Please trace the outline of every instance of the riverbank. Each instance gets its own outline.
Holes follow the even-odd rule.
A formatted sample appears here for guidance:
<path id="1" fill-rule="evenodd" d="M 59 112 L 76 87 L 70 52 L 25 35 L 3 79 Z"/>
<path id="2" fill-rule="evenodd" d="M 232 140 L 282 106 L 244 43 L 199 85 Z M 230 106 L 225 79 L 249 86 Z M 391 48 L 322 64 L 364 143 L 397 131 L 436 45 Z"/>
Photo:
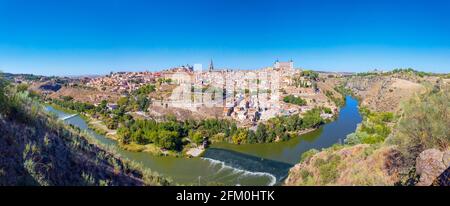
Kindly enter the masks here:
<path id="1" fill-rule="evenodd" d="M 120 144 L 119 142 L 118 146 L 123 149 L 132 152 L 140 152 L 147 153 L 154 156 L 164 156 L 179 157 L 183 157 L 183 155 L 179 152 L 172 151 L 168 150 L 164 150 L 160 148 L 153 144 L 140 145 L 135 143 L 125 144 Z"/>
<path id="2" fill-rule="evenodd" d="M 106 125 L 105 125 L 103 121 L 96 119 L 92 117 L 89 117 L 89 121 L 88 122 L 89 128 L 90 128 L 95 131 L 110 138 L 114 140 L 118 140 L 117 131 L 117 130 L 108 129 Z"/>
<path id="3" fill-rule="evenodd" d="M 183 155 L 182 153 L 174 151 L 169 150 L 165 150 L 159 147 L 158 147 L 154 144 L 148 144 L 142 145 L 132 142 L 128 144 L 122 144 L 118 142 L 119 137 L 117 134 L 117 130 L 112 130 L 107 128 L 103 121 L 96 119 L 92 117 L 89 117 L 87 122 L 90 129 L 115 141 L 119 143 L 118 144 L 118 146 L 125 150 L 133 152 L 143 152 L 156 156 L 165 156 L 182 157 Z"/>
<path id="4" fill-rule="evenodd" d="M 310 149 L 319 149 L 328 147 L 340 141 L 338 137 L 345 136 L 349 133 L 353 132 L 359 122 L 359 114 L 357 108 L 356 100 L 349 98 L 348 101 L 350 103 L 343 107 L 338 118 L 334 122 L 328 123 L 317 128 L 302 131 L 298 137 L 279 142 L 251 144 L 244 144 L 238 145 L 230 143 L 214 143 L 200 155 L 202 157 L 183 158 L 171 156 L 157 155 L 152 155 L 144 151 L 145 149 L 150 150 L 155 148 L 146 148 L 139 145 L 137 147 L 139 152 L 129 151 L 136 148 L 124 148 L 120 146 L 118 142 L 95 132 L 90 129 L 85 121 L 79 116 L 64 121 L 92 134 L 101 143 L 115 148 L 120 154 L 129 159 L 136 161 L 157 172 L 171 178 L 176 184 L 193 185 L 198 185 L 200 176 L 200 185 L 272 185 L 275 180 L 278 184 L 283 178 L 287 176 L 288 168 L 297 163 L 302 153 Z M 59 118 L 70 115 L 64 112 L 54 111 L 58 113 Z M 192 145 L 189 145 L 184 148 L 183 153 L 187 152 L 190 148 L 196 148 Z M 214 148 L 222 148 L 220 151 Z M 273 164 L 281 166 L 273 167 Z"/>
<path id="5" fill-rule="evenodd" d="M 116 130 L 108 129 L 106 125 L 102 120 L 95 118 L 88 114 L 80 113 L 80 117 L 86 122 L 89 128 L 95 132 L 104 136 L 114 141 L 116 141 L 118 146 L 122 149 L 133 152 L 140 152 L 147 153 L 154 156 L 161 156 L 184 157 L 190 158 L 191 157 L 199 157 L 205 152 L 205 148 L 199 149 L 199 145 L 184 144 L 182 151 L 166 150 L 159 147 L 152 143 L 143 145 L 135 142 L 131 142 L 127 144 L 122 144 L 119 140 L 119 136 Z M 238 145 L 252 145 L 280 143 L 299 138 L 299 137 L 318 130 L 321 126 L 315 126 L 311 127 L 294 131 L 285 131 L 288 135 L 289 139 L 282 138 L 278 135 L 273 141 L 269 142 L 256 142 L 250 143 L 244 140 L 241 144 L 237 144 L 228 140 L 224 139 L 217 141 L 212 141 L 211 147 L 215 147 L 217 145 L 231 144 Z M 77 113 L 77 111 L 73 111 L 68 109 L 62 108 L 59 105 L 51 104 L 50 105 L 60 110 L 70 113 Z M 321 125 L 335 121 L 336 119 L 335 117 L 331 118 L 323 119 Z M 290 123 L 289 121 L 284 123 Z M 335 114 L 338 115 L 339 113 Z"/>
<path id="6" fill-rule="evenodd" d="M 87 114 L 81 113 L 77 111 L 68 109 L 52 103 L 46 102 L 45 101 L 44 105 L 52 107 L 63 112 L 71 114 L 78 114 L 80 118 L 82 118 L 87 124 L 88 128 L 92 130 L 98 134 L 102 135 L 112 140 L 117 142 L 119 147 L 125 150 L 133 152 L 144 152 L 156 156 L 165 156 L 180 157 L 184 157 L 180 152 L 165 150 L 160 148 L 153 144 L 140 145 L 135 143 L 131 143 L 127 145 L 121 144 L 118 143 L 118 139 L 117 130 L 108 129 L 104 122 L 91 116 Z"/>
<path id="7" fill-rule="evenodd" d="M 56 104 L 49 102 L 43 102 L 43 105 L 46 106 L 50 106 L 58 110 L 62 111 L 66 113 L 73 114 L 78 114 L 83 120 L 88 121 L 89 121 L 89 118 L 85 115 L 80 113 L 80 112 L 73 110 L 65 108 L 62 107 Z"/>

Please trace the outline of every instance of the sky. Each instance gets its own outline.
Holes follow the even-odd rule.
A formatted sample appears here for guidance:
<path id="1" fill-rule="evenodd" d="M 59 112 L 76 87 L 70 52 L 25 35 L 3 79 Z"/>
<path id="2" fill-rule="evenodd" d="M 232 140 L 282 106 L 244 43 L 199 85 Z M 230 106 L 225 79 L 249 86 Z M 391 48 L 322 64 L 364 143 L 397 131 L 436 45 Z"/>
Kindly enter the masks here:
<path id="1" fill-rule="evenodd" d="M 293 59 L 295 67 L 326 71 L 349 71 L 357 72 L 379 69 L 386 70 L 411 67 L 418 70 L 441 73 L 450 71 L 450 0 L 299 0 L 295 1 L 277 0 L 151 0 L 144 1 L 134 0 L 0 0 L 0 72 L 27 73 L 50 75 L 71 75 L 104 74 L 114 71 L 154 71 L 187 64 L 202 64 L 206 69 L 211 58 L 217 68 L 244 69 L 255 69 L 272 65 L 275 60 L 286 61 Z"/>

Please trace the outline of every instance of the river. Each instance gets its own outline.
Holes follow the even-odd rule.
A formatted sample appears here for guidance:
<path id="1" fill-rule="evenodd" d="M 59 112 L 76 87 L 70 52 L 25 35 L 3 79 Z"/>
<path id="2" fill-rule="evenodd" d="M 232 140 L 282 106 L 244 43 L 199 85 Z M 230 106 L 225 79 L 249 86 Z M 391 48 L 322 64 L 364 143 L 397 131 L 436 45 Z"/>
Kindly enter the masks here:
<path id="1" fill-rule="evenodd" d="M 85 121 L 79 116 L 77 116 L 64 120 L 67 123 L 85 130 L 94 136 L 100 143 L 117 147 L 117 151 L 124 157 L 141 163 L 152 170 L 170 178 L 176 183 L 190 185 L 208 185 L 212 184 L 229 185 L 272 185 L 280 183 L 287 175 L 290 168 L 299 161 L 302 153 L 310 149 L 319 149 L 328 147 L 336 143 L 342 142 L 346 135 L 354 131 L 356 127 L 362 120 L 357 108 L 358 104 L 357 100 L 347 95 L 345 106 L 341 108 L 338 118 L 334 121 L 326 124 L 314 131 L 288 141 L 275 143 L 234 145 L 226 143 L 214 144 L 204 153 L 203 157 L 193 158 L 184 158 L 153 156 L 147 153 L 139 152 L 132 152 L 121 149 L 117 146 L 117 142 L 95 132 L 89 129 Z M 57 110 L 47 105 L 46 109 L 61 118 L 69 116 L 70 114 Z"/>

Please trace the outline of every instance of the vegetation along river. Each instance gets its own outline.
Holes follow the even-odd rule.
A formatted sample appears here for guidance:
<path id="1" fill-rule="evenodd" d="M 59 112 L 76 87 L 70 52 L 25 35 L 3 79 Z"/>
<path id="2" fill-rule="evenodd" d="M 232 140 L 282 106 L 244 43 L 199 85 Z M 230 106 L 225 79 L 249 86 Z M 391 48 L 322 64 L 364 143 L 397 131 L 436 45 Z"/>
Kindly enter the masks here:
<path id="1" fill-rule="evenodd" d="M 345 106 L 341 108 L 338 118 L 334 121 L 326 124 L 316 130 L 285 142 L 258 144 L 250 144 L 238 145 L 226 143 L 213 144 L 204 154 L 203 157 L 186 159 L 174 157 L 154 156 L 144 152 L 132 152 L 121 149 L 117 146 L 117 142 L 97 133 L 89 129 L 85 121 L 79 116 L 75 116 L 64 121 L 90 133 L 102 144 L 115 146 L 118 152 L 124 157 L 141 163 L 152 170 L 170 178 L 176 183 L 191 185 L 206 185 L 210 184 L 233 185 L 272 185 L 280 183 L 287 175 L 290 168 L 299 161 L 302 153 L 310 149 L 319 149 L 328 147 L 338 142 L 342 142 L 346 135 L 353 132 L 362 120 L 357 108 L 358 104 L 356 99 L 347 95 Z M 46 106 L 47 110 L 54 113 L 60 118 L 68 117 L 70 114 L 57 110 L 50 106 Z"/>

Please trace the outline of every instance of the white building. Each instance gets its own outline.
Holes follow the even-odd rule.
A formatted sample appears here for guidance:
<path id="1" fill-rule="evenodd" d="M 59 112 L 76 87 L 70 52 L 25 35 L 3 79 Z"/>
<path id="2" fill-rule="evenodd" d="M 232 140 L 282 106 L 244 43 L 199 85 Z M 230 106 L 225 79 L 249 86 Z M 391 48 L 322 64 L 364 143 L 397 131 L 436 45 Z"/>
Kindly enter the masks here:
<path id="1" fill-rule="evenodd" d="M 294 64 L 292 60 L 291 60 L 288 62 L 279 62 L 277 59 L 274 64 L 274 68 L 278 70 L 290 70 L 294 68 Z"/>

